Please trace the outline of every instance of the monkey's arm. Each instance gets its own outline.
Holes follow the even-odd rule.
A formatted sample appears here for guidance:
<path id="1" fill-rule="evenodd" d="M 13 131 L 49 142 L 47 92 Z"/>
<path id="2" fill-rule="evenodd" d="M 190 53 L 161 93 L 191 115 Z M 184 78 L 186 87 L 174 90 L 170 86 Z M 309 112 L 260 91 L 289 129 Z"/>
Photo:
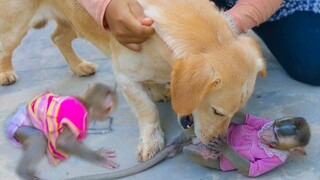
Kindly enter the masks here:
<path id="1" fill-rule="evenodd" d="M 223 154 L 236 168 L 240 172 L 244 175 L 247 176 L 252 177 L 256 177 L 268 172 L 281 165 L 285 162 L 275 155 L 269 158 L 266 158 L 258 160 L 254 162 L 251 162 L 241 156 L 231 148 L 229 147 L 224 150 Z"/>
<path id="2" fill-rule="evenodd" d="M 230 147 L 228 145 L 223 152 L 222 152 L 225 157 L 236 167 L 236 169 L 244 175 L 247 176 L 249 176 L 250 165 L 250 161 L 246 159 L 241 156 Z"/>
<path id="3" fill-rule="evenodd" d="M 63 131 L 57 140 L 57 148 L 62 150 L 70 154 L 75 155 L 85 160 L 89 161 L 98 165 L 101 165 L 108 168 L 114 168 L 118 167 L 118 164 L 108 158 L 112 158 L 116 156 L 115 155 L 113 151 L 102 150 L 98 152 L 99 151 L 94 151 L 89 148 L 84 144 L 78 141 L 77 140 L 75 136 L 73 135 L 69 129 L 65 127 Z"/>
<path id="4" fill-rule="evenodd" d="M 239 154 L 232 149 L 233 148 L 229 146 L 227 142 L 227 138 L 224 136 L 218 136 L 218 137 L 214 139 L 208 144 L 208 148 L 215 151 L 219 151 L 234 165 L 236 169 L 244 175 L 247 176 L 249 176 L 250 166 L 251 165 L 250 161 L 244 158 Z"/>
<path id="5" fill-rule="evenodd" d="M 243 114 L 245 113 L 238 111 L 240 112 L 236 112 L 232 118 L 231 121 L 232 124 L 240 124 L 238 125 L 242 124 L 245 124 L 246 118 L 246 114 Z"/>

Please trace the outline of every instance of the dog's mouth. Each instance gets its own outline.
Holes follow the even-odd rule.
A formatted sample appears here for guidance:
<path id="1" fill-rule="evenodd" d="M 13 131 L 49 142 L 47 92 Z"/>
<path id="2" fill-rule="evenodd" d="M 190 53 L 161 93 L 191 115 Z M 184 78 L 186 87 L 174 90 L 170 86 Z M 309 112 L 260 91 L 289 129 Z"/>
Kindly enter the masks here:
<path id="1" fill-rule="evenodd" d="M 182 116 L 179 120 L 179 121 L 181 125 L 184 129 L 188 129 L 193 126 L 194 122 L 194 119 L 192 114 L 184 116 Z"/>

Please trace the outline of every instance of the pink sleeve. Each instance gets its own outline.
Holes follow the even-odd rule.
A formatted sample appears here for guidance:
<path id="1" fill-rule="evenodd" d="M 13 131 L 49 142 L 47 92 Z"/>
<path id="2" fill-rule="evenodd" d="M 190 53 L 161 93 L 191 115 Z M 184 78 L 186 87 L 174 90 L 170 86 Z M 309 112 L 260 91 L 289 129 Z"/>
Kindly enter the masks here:
<path id="1" fill-rule="evenodd" d="M 225 13 L 231 16 L 233 21 L 237 27 L 240 32 L 245 32 L 250 29 L 256 26 L 269 19 L 273 13 L 277 12 L 276 11 L 280 6 L 283 1 L 284 0 L 238 0 L 234 7 L 233 7 Z"/>
<path id="2" fill-rule="evenodd" d="M 273 157 L 265 159 L 258 160 L 250 163 L 250 167 L 248 176 L 252 177 L 256 177 L 270 171 L 275 168 L 285 163 L 285 161 L 283 161 L 279 158 L 277 156 L 273 156 Z"/>
<path id="3" fill-rule="evenodd" d="M 78 0 L 78 1 L 88 12 L 101 26 L 106 27 L 107 25 L 105 21 L 104 23 L 104 17 L 106 9 L 111 0 Z"/>
<path id="4" fill-rule="evenodd" d="M 246 117 L 246 119 L 245 124 L 248 125 L 252 126 L 253 127 L 257 130 L 260 130 L 264 124 L 271 122 L 272 120 L 267 119 L 255 116 L 251 114 L 247 114 Z"/>

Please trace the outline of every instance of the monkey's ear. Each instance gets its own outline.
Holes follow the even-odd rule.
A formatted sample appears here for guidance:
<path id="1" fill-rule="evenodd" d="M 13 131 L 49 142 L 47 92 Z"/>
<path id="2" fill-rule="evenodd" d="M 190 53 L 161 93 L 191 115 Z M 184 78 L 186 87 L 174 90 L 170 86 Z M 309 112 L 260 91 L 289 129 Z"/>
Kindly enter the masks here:
<path id="1" fill-rule="evenodd" d="M 307 155 L 307 154 L 304 149 L 303 147 L 297 146 L 299 147 L 290 148 L 289 151 L 295 154 L 300 155 Z"/>
<path id="2" fill-rule="evenodd" d="M 114 105 L 114 101 L 112 96 L 114 96 L 110 93 L 106 95 L 104 102 L 104 111 L 107 113 L 109 113 L 113 107 Z"/>

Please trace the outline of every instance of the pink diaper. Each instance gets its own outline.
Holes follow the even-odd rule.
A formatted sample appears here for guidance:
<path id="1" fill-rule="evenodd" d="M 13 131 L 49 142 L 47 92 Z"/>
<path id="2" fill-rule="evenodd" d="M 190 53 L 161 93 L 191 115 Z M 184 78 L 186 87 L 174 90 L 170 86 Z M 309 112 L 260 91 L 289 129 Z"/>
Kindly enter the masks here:
<path id="1" fill-rule="evenodd" d="M 18 127 L 25 126 L 31 126 L 31 123 L 28 117 L 27 112 L 26 106 L 21 106 L 16 113 L 10 116 L 7 120 L 5 128 L 6 133 L 7 137 L 13 145 L 17 147 L 21 147 L 21 145 L 16 139 L 14 136 L 15 133 L 18 128 Z"/>

